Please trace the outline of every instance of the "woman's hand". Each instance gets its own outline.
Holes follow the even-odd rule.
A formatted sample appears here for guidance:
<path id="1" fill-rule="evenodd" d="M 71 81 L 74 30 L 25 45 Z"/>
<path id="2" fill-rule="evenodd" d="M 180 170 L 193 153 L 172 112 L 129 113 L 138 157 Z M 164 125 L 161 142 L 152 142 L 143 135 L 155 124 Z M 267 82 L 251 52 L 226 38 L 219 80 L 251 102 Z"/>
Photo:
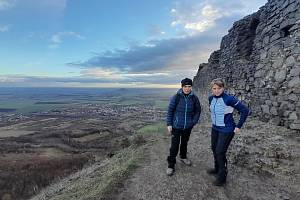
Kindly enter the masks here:
<path id="1" fill-rule="evenodd" d="M 236 127 L 234 130 L 234 133 L 239 134 L 241 129 Z"/>

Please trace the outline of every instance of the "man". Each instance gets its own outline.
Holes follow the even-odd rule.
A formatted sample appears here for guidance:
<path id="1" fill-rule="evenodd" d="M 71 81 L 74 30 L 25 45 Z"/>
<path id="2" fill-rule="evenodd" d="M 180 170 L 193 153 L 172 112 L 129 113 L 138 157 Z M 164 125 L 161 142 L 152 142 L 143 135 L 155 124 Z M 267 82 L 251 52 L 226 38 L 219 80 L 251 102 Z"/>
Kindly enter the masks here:
<path id="1" fill-rule="evenodd" d="M 191 161 L 187 157 L 187 147 L 189 139 L 193 126 L 197 124 L 201 113 L 201 108 L 199 100 L 197 96 L 193 93 L 192 88 L 192 79 L 186 78 L 181 81 L 181 89 L 178 90 L 177 94 L 172 97 L 169 104 L 167 116 L 167 126 L 168 132 L 172 135 L 171 142 L 170 154 L 167 159 L 168 162 L 167 175 L 172 176 L 175 171 L 176 157 L 178 153 L 180 145 L 180 161 L 186 165 L 191 166 Z"/>

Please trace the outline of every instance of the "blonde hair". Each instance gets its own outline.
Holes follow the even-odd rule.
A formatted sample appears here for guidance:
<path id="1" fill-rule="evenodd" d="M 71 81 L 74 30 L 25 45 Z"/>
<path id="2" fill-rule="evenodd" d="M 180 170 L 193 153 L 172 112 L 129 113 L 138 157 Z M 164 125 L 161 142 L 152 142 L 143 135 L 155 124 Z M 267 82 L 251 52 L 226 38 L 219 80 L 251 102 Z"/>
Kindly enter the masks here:
<path id="1" fill-rule="evenodd" d="M 210 84 L 210 88 L 211 88 L 215 85 L 216 85 L 222 88 L 225 88 L 225 81 L 224 80 L 220 78 L 215 78 L 217 79 L 213 79 Z"/>

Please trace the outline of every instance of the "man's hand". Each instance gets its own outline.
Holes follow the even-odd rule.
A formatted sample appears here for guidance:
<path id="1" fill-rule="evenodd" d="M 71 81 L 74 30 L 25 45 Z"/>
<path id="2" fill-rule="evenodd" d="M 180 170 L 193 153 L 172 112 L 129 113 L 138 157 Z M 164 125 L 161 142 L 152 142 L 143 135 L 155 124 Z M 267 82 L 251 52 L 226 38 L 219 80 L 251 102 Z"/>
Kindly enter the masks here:
<path id="1" fill-rule="evenodd" d="M 236 127 L 234 130 L 234 133 L 239 134 L 241 129 Z"/>
<path id="2" fill-rule="evenodd" d="M 170 134 L 171 134 L 172 130 L 172 126 L 167 126 L 167 129 Z"/>

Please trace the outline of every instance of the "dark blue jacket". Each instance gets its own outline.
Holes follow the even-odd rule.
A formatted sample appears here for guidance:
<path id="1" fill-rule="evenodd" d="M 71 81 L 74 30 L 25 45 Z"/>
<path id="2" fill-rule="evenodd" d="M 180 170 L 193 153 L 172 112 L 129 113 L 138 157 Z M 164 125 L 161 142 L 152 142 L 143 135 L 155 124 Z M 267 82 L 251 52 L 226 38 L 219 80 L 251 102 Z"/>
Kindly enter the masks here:
<path id="1" fill-rule="evenodd" d="M 185 96 L 182 90 L 183 89 L 179 89 L 177 93 L 177 95 L 175 95 L 171 98 L 168 109 L 167 118 L 167 126 L 171 126 L 176 129 L 182 129 L 180 130 L 188 129 L 192 129 L 194 125 L 198 123 L 201 111 L 201 108 L 200 103 L 198 97 L 191 91 L 190 95 Z M 178 94 L 180 98 L 176 107 L 176 100 Z"/>
<path id="2" fill-rule="evenodd" d="M 231 133 L 234 131 L 235 127 L 240 128 L 241 128 L 247 117 L 249 113 L 249 109 L 234 97 L 223 92 L 220 96 L 210 96 L 209 99 L 209 103 L 210 107 L 212 124 L 213 124 L 212 128 L 224 133 Z M 240 113 L 240 119 L 238 123 L 239 124 L 235 124 L 233 117 L 233 113 L 234 109 L 237 109 Z"/>

